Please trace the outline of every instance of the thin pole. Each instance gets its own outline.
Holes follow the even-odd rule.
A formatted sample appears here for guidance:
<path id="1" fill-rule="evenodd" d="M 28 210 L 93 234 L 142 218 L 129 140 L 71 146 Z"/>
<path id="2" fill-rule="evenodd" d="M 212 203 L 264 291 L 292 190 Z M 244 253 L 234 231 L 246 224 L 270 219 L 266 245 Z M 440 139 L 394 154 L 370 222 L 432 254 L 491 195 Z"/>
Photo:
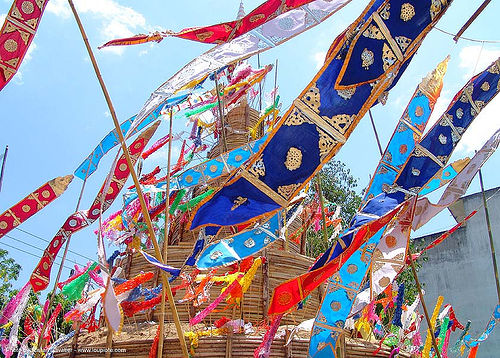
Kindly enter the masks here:
<path id="1" fill-rule="evenodd" d="M 498 299 L 498 303 L 500 304 L 500 285 L 499 280 L 498 269 L 496 259 L 495 250 L 492 233 L 491 228 L 489 213 L 488 209 L 487 202 L 484 190 L 482 174 L 481 170 L 479 168 L 479 176 L 482 195 L 483 201 L 486 220 L 489 238 L 490 247 L 495 279 Z"/>
<path id="2" fill-rule="evenodd" d="M 485 0 L 480 6 L 474 13 L 460 29 L 453 39 L 456 42 L 472 23 L 479 15 L 491 1 L 492 0 Z"/>
<path id="3" fill-rule="evenodd" d="M 218 78 L 217 77 L 217 73 L 215 70 L 214 75 L 215 83 L 218 102 L 218 107 L 221 124 L 221 134 L 222 142 L 223 152 L 227 152 L 226 132 L 225 131 L 225 123 L 222 105 L 221 98 L 219 90 Z"/>
<path id="4" fill-rule="evenodd" d="M 278 59 L 276 59 L 275 62 L 275 70 L 274 85 L 273 92 L 274 90 L 273 103 L 273 108 L 276 104 L 276 100 L 277 94 L 276 95 L 277 89 L 277 85 L 278 67 Z M 277 116 L 276 112 L 276 108 L 274 108 L 273 115 L 273 126 L 276 121 L 276 116 Z"/>
<path id="5" fill-rule="evenodd" d="M 60 265 L 59 266 L 53 288 L 50 294 L 49 303 L 46 316 L 44 322 L 42 322 L 41 333 L 38 337 L 38 341 L 37 346 L 42 349 L 45 344 L 43 338 L 47 323 L 48 319 L 48 314 L 52 305 L 57 287 L 57 283 L 59 282 L 62 272 L 64 263 L 68 252 L 71 239 L 71 234 L 66 241 L 64 250 Z M 75 212 L 78 212 L 83 195 L 87 180 L 89 171 L 92 164 L 92 157 L 90 157 L 89 162 L 85 176 L 75 209 Z M 75 337 L 78 337 L 81 322 L 78 321 L 76 330 Z M 70 356 L 75 353 L 70 352 Z"/>
<path id="6" fill-rule="evenodd" d="M 424 314 L 427 322 L 428 327 L 431 337 L 433 346 L 436 354 L 438 358 L 441 358 L 435 336 L 434 335 L 433 329 L 424 298 L 423 296 L 421 287 L 417 274 L 412 257 L 412 254 L 409 247 L 408 250 L 408 257 L 410 262 L 410 266 L 416 283 L 420 299 L 422 305 L 424 310 Z"/>
<path id="7" fill-rule="evenodd" d="M 379 138 L 375 125 L 374 120 L 372 115 L 371 110 L 368 110 L 369 116 L 371 121 L 372 127 L 374 131 L 375 136 L 379 150 L 381 156 L 383 156 L 383 151 L 380 142 Z"/>
<path id="8" fill-rule="evenodd" d="M 324 199 L 322 189 L 321 176 L 320 178 L 319 172 L 317 176 L 318 193 L 319 195 L 321 208 L 322 218 L 323 234 L 324 242 L 328 242 L 328 239 L 326 225 L 326 216 L 324 210 Z"/>
<path id="9" fill-rule="evenodd" d="M 7 156 L 8 152 L 8 145 L 6 145 L 2 162 L 2 168 L 0 174 L 0 191 L 1 191 L 3 179 L 5 166 Z"/>
<path id="10" fill-rule="evenodd" d="M 68 0 L 70 6 L 74 15 L 93 66 L 108 106 L 118 135 L 121 147 L 126 159 L 134 184 L 141 205 L 142 213 L 147 225 L 149 235 L 154 247 L 156 258 L 161 262 L 163 262 L 160 248 L 155 236 L 151 220 L 134 167 L 132 164 L 130 156 L 128 152 L 123 134 L 120 129 L 119 123 L 112 103 L 91 48 L 83 27 L 72 0 Z M 162 296 L 166 292 L 174 319 L 179 340 L 184 357 L 188 357 L 188 352 L 182 329 L 169 283 L 164 271 L 160 271 L 161 273 L 163 287 L 162 292 Z"/>
<path id="11" fill-rule="evenodd" d="M 172 139 L 173 115 L 172 108 L 170 108 L 169 125 L 169 142 L 168 147 L 167 168 L 166 197 L 165 212 L 164 234 L 163 249 L 163 254 L 164 262 L 167 263 L 168 244 L 169 236 L 169 227 L 170 223 L 169 212 L 170 208 L 169 203 L 170 183 L 171 169 L 171 161 Z M 161 312 L 160 331 L 159 335 L 160 339 L 158 343 L 157 356 L 159 358 L 161 358 L 163 353 L 164 333 L 165 307 L 165 297 L 166 296 L 162 295 L 161 306 Z"/>

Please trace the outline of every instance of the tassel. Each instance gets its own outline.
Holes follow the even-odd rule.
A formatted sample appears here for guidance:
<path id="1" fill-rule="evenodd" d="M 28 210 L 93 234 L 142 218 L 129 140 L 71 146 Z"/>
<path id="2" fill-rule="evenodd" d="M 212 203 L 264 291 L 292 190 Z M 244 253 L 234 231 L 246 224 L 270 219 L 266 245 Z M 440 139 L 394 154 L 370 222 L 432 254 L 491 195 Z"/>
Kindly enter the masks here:
<path id="1" fill-rule="evenodd" d="M 148 149 L 144 151 L 141 155 L 143 159 L 146 159 L 152 154 L 161 148 L 166 144 L 168 143 L 170 139 L 170 135 L 166 135 L 165 137 L 161 138 L 157 141 Z"/>
<path id="2" fill-rule="evenodd" d="M 159 324 L 156 333 L 151 349 L 149 353 L 149 358 L 156 358 L 157 356 L 158 346 L 159 342 L 160 330 L 160 326 Z"/>
<path id="3" fill-rule="evenodd" d="M 449 329 L 448 329 L 446 333 L 446 334 L 441 354 L 442 358 L 448 358 L 447 353 L 451 332 L 453 330 Z"/>
<path id="4" fill-rule="evenodd" d="M 443 347 L 447 333 L 449 324 L 449 317 L 445 317 L 441 326 L 438 338 L 439 339 L 438 346 L 439 352 L 441 353 L 443 349 Z"/>
<path id="5" fill-rule="evenodd" d="M 97 267 L 97 263 L 94 262 L 86 272 L 66 285 L 62 289 L 62 293 L 68 300 L 73 301 L 77 300 L 82 298 L 82 293 L 84 288 L 90 277 L 89 275 L 89 271 L 93 271 Z"/>
<path id="6" fill-rule="evenodd" d="M 468 358 L 475 358 L 477 354 L 477 351 L 479 347 L 479 345 L 476 346 L 472 348 L 471 349 L 469 353 Z"/>

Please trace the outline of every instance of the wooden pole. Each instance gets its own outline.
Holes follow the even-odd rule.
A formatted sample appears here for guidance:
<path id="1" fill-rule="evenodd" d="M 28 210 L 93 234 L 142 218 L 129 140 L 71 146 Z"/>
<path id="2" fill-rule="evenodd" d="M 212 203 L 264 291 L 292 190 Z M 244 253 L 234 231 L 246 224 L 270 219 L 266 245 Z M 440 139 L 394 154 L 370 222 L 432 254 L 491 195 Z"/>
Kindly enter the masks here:
<path id="1" fill-rule="evenodd" d="M 500 287 L 498 269 L 497 265 L 496 258 L 494 243 L 492 234 L 489 214 L 486 197 L 485 195 L 483 182 L 482 173 L 479 168 L 479 176 L 482 195 L 484 207 L 485 215 L 487 225 L 491 254 L 493 267 L 495 279 L 497 292 L 498 302 L 500 305 Z"/>
<path id="2" fill-rule="evenodd" d="M 7 144 L 4 153 L 4 155 L 2 161 L 2 167 L 0 173 L 0 191 L 1 191 L 3 179 L 5 166 L 7 156 L 8 152 L 8 146 Z"/>
<path id="3" fill-rule="evenodd" d="M 168 145 L 167 168 L 166 195 L 165 196 L 166 200 L 164 213 L 165 213 L 164 233 L 163 248 L 163 255 L 164 263 L 167 263 L 168 244 L 169 236 L 169 224 L 170 226 L 169 213 L 170 208 L 169 203 L 170 184 L 171 170 L 171 161 L 172 139 L 173 115 L 172 109 L 171 107 L 169 118 L 169 141 Z M 159 343 L 158 341 L 157 357 L 161 358 L 163 353 L 164 335 L 165 306 L 165 295 L 162 295 L 161 306 L 160 336 Z"/>
<path id="4" fill-rule="evenodd" d="M 373 117 L 370 108 L 368 111 L 372 126 L 372 128 L 373 128 L 376 140 L 379 150 L 381 156 L 383 156 L 383 152 L 379 138 L 378 133 L 376 129 Z"/>
<path id="5" fill-rule="evenodd" d="M 74 15 L 90 58 L 94 69 L 102 90 L 112 117 L 122 150 L 125 156 L 141 206 L 143 216 L 147 225 L 149 236 L 153 243 L 156 258 L 163 263 L 161 251 L 155 236 L 150 216 L 142 192 L 139 181 L 126 146 L 125 140 L 118 121 L 113 105 L 94 56 L 82 24 L 72 0 L 68 0 L 70 6 Z M 162 283 L 163 284 L 162 295 L 166 292 L 174 319 L 179 340 L 184 357 L 188 357 L 188 352 L 182 329 L 173 298 L 169 283 L 165 272 L 161 271 Z"/>
<path id="6" fill-rule="evenodd" d="M 323 234 L 324 242 L 328 242 L 328 239 L 326 225 L 326 216 L 324 210 L 324 199 L 322 189 L 321 178 L 319 172 L 316 177 L 317 177 L 318 194 L 319 194 L 321 208 L 322 218 Z"/>
<path id="7" fill-rule="evenodd" d="M 474 13 L 460 29 L 453 39 L 456 42 L 472 23 L 479 15 L 491 1 L 492 0 L 485 0 L 480 6 Z"/>
<path id="8" fill-rule="evenodd" d="M 277 85 L 278 67 L 278 59 L 276 59 L 275 62 L 275 71 L 274 83 L 274 87 L 273 89 L 274 93 L 273 100 L 273 107 L 274 105 L 275 107 L 277 94 L 276 95 L 277 89 Z M 275 109 L 273 112 L 273 127 L 276 120 L 276 115 L 277 117 L 276 108 L 273 109 Z M 263 132 L 262 134 L 264 134 Z"/>
<path id="9" fill-rule="evenodd" d="M 219 85 L 217 76 L 217 72 L 215 70 L 214 75 L 215 83 L 216 87 L 216 91 L 218 102 L 218 107 L 221 124 L 221 135 L 223 152 L 227 152 L 228 151 L 227 147 L 226 134 L 225 127 L 225 123 L 222 104 L 219 89 Z"/>

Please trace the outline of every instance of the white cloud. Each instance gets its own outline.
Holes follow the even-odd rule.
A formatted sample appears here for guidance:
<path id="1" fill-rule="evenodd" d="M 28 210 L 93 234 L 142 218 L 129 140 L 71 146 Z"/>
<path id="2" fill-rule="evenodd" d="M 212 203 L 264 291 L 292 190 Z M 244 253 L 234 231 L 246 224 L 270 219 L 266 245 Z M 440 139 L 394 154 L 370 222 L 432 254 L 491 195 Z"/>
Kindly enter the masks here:
<path id="1" fill-rule="evenodd" d="M 326 55 L 326 51 L 319 51 L 314 53 L 310 56 L 310 57 L 314 64 L 315 64 L 316 70 L 318 70 L 323 66 L 325 59 Z"/>
<path id="2" fill-rule="evenodd" d="M 459 55 L 460 61 L 459 67 L 465 69 L 463 72 L 463 79 L 467 80 L 478 72 L 482 71 L 495 60 L 500 56 L 500 50 L 482 48 L 478 45 L 464 47 L 461 51 Z"/>
<path id="3" fill-rule="evenodd" d="M 449 91 L 443 90 L 435 105 L 434 109 L 429 119 L 428 123 L 426 127 L 426 132 L 432 127 L 446 110 L 452 99 L 452 98 Z"/>
<path id="4" fill-rule="evenodd" d="M 112 0 L 75 0 L 75 5 L 79 14 L 89 14 L 101 22 L 100 32 L 101 36 L 100 40 L 104 42 L 115 38 L 132 36 L 138 32 L 143 32 L 147 30 L 146 20 L 142 14 L 129 7 L 123 6 Z M 66 0 L 51 0 L 47 6 L 47 11 L 54 14 L 59 17 L 66 19 L 71 16 L 71 11 Z M 124 47 L 114 47 L 106 51 L 117 54 L 123 53 Z"/>
<path id="5" fill-rule="evenodd" d="M 467 153 L 472 153 L 476 150 L 479 150 L 495 131 L 500 128 L 500 116 L 497 114 L 500 113 L 500 97 L 496 97 L 482 110 L 478 116 L 469 127 L 463 136 L 457 148 L 458 151 L 464 151 Z"/>
<path id="6" fill-rule="evenodd" d="M 24 58 L 23 63 L 24 64 L 32 59 L 32 52 L 36 50 L 37 46 L 35 42 L 32 42 L 29 47 Z"/>

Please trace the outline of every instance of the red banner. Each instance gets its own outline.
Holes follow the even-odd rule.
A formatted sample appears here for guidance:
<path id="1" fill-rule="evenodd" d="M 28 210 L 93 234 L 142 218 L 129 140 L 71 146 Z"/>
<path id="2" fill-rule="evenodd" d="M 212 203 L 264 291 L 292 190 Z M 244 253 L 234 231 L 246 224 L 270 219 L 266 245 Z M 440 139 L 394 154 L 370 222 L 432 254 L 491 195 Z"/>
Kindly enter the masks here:
<path id="1" fill-rule="evenodd" d="M 15 0 L 5 20 L 0 33 L 0 91 L 5 86 L 17 71 L 34 37 L 46 5 L 49 0 Z"/>
<path id="2" fill-rule="evenodd" d="M 64 242 L 71 237 L 72 234 L 89 225 L 99 218 L 99 216 L 109 208 L 120 192 L 129 176 L 130 171 L 123 153 L 117 163 L 114 170 L 113 176 L 105 193 L 106 180 L 102 186 L 91 206 L 88 210 L 76 212 L 67 218 L 64 224 L 45 250 L 41 259 L 31 276 L 30 281 L 35 293 L 45 289 L 48 285 L 50 281 L 50 274 L 52 266 L 57 255 Z M 132 165 L 134 165 L 150 139 L 155 132 L 159 125 L 159 121 L 146 130 L 128 147 L 128 151 L 131 157 Z M 101 209 L 101 199 L 102 201 L 102 212 Z"/>

